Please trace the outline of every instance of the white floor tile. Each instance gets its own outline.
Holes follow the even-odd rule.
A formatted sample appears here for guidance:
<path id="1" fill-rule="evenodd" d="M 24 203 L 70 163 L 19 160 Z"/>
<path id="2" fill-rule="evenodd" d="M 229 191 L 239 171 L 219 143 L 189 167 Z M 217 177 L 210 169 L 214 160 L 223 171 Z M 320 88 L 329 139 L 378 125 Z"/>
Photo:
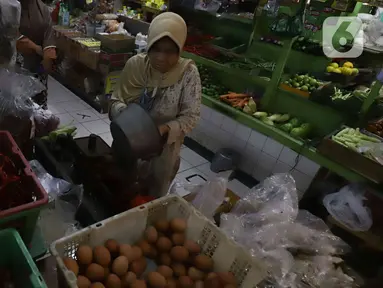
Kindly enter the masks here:
<path id="1" fill-rule="evenodd" d="M 77 128 L 75 137 L 73 138 L 80 138 L 89 136 L 91 134 L 90 131 L 87 130 L 82 124 L 78 123 L 74 123 L 74 124 L 76 127 Z"/>
<path id="2" fill-rule="evenodd" d="M 224 117 L 221 127 L 221 129 L 222 129 L 227 132 L 232 134 L 236 131 L 238 123 L 237 121 L 233 120 L 233 119 L 228 117 Z"/>
<path id="3" fill-rule="evenodd" d="M 181 150 L 181 157 L 193 166 L 198 166 L 208 162 L 206 159 L 199 155 L 195 152 L 188 148 L 186 148 Z"/>
<path id="4" fill-rule="evenodd" d="M 99 134 L 99 135 L 110 147 L 112 144 L 113 140 L 112 136 L 110 132 L 106 132 L 106 133 Z"/>
<path id="5" fill-rule="evenodd" d="M 258 132 L 259 131 L 252 130 L 249 140 L 250 144 L 257 148 L 262 149 L 267 139 L 267 136 L 264 135 Z"/>
<path id="6" fill-rule="evenodd" d="M 207 175 L 205 175 L 199 170 L 195 168 L 192 168 L 177 174 L 177 178 L 181 180 L 182 181 L 188 181 L 189 183 L 196 184 L 201 184 L 205 183 L 208 178 Z"/>
<path id="7" fill-rule="evenodd" d="M 204 120 L 209 120 L 211 116 L 211 110 L 212 112 L 211 108 L 204 105 L 202 105 L 201 108 L 201 118 L 206 119 Z"/>
<path id="8" fill-rule="evenodd" d="M 91 133 L 96 134 L 100 134 L 104 133 L 109 132 L 110 128 L 109 127 L 104 121 L 100 119 L 101 120 L 92 121 L 88 122 L 84 122 L 83 125 L 86 129 L 88 129 Z"/>
<path id="9" fill-rule="evenodd" d="M 295 162 L 298 155 L 296 152 L 286 146 L 285 145 L 278 159 L 280 161 L 290 166 L 291 167 L 295 166 Z"/>
<path id="10" fill-rule="evenodd" d="M 85 122 L 94 121 L 99 119 L 98 115 L 93 110 L 87 109 L 89 110 L 83 110 L 75 112 L 71 112 L 70 114 L 77 122 L 81 123 Z"/>
<path id="11" fill-rule="evenodd" d="M 257 165 L 257 167 L 261 168 L 262 170 L 269 171 L 269 173 L 271 173 L 275 165 L 277 160 L 273 157 L 263 152 L 261 152 L 259 157 Z"/>
<path id="12" fill-rule="evenodd" d="M 319 169 L 320 169 L 320 165 L 319 165 L 316 163 L 305 157 L 301 157 L 301 158 L 296 168 L 298 170 L 310 176 L 315 176 Z"/>
<path id="13" fill-rule="evenodd" d="M 266 170 L 256 166 L 256 167 L 253 172 L 252 176 L 257 180 L 260 182 L 262 182 L 265 178 L 269 177 L 271 173 L 270 170 Z"/>
<path id="14" fill-rule="evenodd" d="M 192 165 L 185 160 L 183 159 L 181 159 L 179 171 L 178 169 L 178 173 L 182 172 L 191 168 L 192 168 Z"/>
<path id="15" fill-rule="evenodd" d="M 281 173 L 289 173 L 292 168 L 288 165 L 280 161 L 277 161 L 272 171 L 272 174 Z"/>
<path id="16" fill-rule="evenodd" d="M 238 124 L 235 131 L 235 137 L 242 140 L 243 141 L 247 142 L 249 139 L 251 132 L 251 128 L 248 127 L 242 124 Z"/>
<path id="17" fill-rule="evenodd" d="M 66 110 L 66 111 L 70 113 L 70 112 L 74 112 L 83 111 L 88 109 L 88 107 L 87 107 L 81 103 L 75 100 L 73 101 L 69 101 L 60 103 L 59 106 Z"/>
<path id="18" fill-rule="evenodd" d="M 209 177 L 207 178 L 212 178 L 217 176 L 218 174 L 212 171 L 211 171 L 210 167 L 211 163 L 209 162 L 207 163 L 206 163 L 202 165 L 195 167 L 205 175 Z"/>
<path id="19" fill-rule="evenodd" d="M 52 113 L 52 114 L 56 115 L 60 114 L 67 113 L 64 108 L 61 107 L 61 106 L 56 103 L 49 103 L 48 101 L 48 111 L 49 109 Z"/>
<path id="20" fill-rule="evenodd" d="M 299 171 L 294 169 L 291 173 L 296 183 L 296 185 L 297 189 L 303 192 L 305 192 L 311 183 L 312 179 L 313 178 Z"/>
<path id="21" fill-rule="evenodd" d="M 280 143 L 271 138 L 268 138 L 265 143 L 262 150 L 273 157 L 278 159 L 280 155 L 283 148 L 283 145 Z"/>
<path id="22" fill-rule="evenodd" d="M 224 115 L 214 110 L 211 111 L 211 116 L 209 120 L 210 121 L 217 126 L 221 126 L 222 123 L 224 118 Z"/>
<path id="23" fill-rule="evenodd" d="M 108 125 L 110 125 L 111 122 L 109 118 L 104 118 L 103 121 Z"/>
<path id="24" fill-rule="evenodd" d="M 65 114 L 60 114 L 56 116 L 59 117 L 60 121 L 60 123 L 59 127 L 61 127 L 69 125 L 74 125 L 75 121 L 75 119 L 68 113 L 63 113 Z"/>

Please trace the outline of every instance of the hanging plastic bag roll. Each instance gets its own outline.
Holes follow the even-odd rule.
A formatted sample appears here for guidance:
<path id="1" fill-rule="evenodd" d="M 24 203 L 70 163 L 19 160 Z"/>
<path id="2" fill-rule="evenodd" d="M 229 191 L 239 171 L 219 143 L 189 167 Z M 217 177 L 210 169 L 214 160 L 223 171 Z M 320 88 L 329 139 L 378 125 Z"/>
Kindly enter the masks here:
<path id="1" fill-rule="evenodd" d="M 330 215 L 336 219 L 339 222 L 351 230 L 356 231 L 367 231 L 371 228 L 372 224 L 372 217 L 369 208 L 365 206 L 363 202 L 365 199 L 363 186 L 356 184 L 352 184 L 345 186 L 338 192 L 324 196 L 323 203 Z"/>

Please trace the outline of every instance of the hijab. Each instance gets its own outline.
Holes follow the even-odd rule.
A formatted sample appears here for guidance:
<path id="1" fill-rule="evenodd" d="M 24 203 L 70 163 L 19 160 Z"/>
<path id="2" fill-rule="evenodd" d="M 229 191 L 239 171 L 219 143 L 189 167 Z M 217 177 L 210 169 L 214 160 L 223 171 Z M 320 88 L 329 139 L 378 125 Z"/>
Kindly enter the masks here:
<path id="1" fill-rule="evenodd" d="M 134 56 L 128 60 L 122 73 L 120 79 L 120 83 L 118 88 L 112 98 L 122 100 L 126 102 L 136 101 L 142 93 L 144 88 L 151 90 L 158 88 L 166 88 L 176 84 L 182 77 L 188 66 L 194 62 L 180 57 L 176 65 L 168 73 L 162 73 L 151 67 L 149 57 L 145 52 Z M 185 22 L 182 17 L 177 14 L 170 12 L 165 12 L 154 18 L 150 25 L 148 33 L 148 41 L 147 50 L 149 50 L 156 42 L 164 37 L 168 37 L 173 40 L 181 52 L 185 43 L 187 35 L 187 27 Z"/>

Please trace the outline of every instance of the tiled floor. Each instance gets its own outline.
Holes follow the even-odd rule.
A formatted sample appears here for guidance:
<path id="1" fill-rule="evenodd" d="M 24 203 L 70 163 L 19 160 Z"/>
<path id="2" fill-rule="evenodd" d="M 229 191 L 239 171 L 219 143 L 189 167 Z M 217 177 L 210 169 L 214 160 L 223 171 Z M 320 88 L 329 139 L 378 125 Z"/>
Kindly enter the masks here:
<path id="1" fill-rule="evenodd" d="M 92 133 L 101 136 L 110 146 L 112 142 L 109 126 L 110 122 L 108 118 L 107 114 L 101 114 L 96 111 L 90 106 L 50 76 L 48 84 L 49 95 L 48 98 L 48 108 L 56 115 L 60 118 L 61 126 L 70 125 L 74 125 L 78 128 L 76 138 L 85 137 Z M 210 162 L 187 147 L 183 146 L 181 153 L 181 163 L 179 172 L 176 177 L 178 180 L 185 181 L 189 180 L 192 183 L 201 183 L 215 175 L 210 169 Z M 245 194 L 250 188 L 235 179 L 228 183 L 228 188 L 240 196 Z"/>

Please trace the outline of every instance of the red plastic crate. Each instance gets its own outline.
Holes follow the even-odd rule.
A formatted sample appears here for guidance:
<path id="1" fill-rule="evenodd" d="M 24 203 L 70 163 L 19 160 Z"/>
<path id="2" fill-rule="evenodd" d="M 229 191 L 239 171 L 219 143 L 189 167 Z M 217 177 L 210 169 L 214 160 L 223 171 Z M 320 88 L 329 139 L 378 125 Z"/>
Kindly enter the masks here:
<path id="1" fill-rule="evenodd" d="M 11 227 L 18 230 L 26 245 L 30 244 L 36 225 L 40 211 L 44 205 L 48 203 L 48 195 L 33 172 L 28 162 L 11 135 L 8 131 L 0 131 L 0 166 L 3 170 L 7 164 L 8 173 L 13 175 L 13 172 L 17 171 L 17 176 L 19 179 L 4 186 L 3 175 L 2 171 L 0 175 L 0 229 L 10 228 Z M 10 159 L 14 165 L 5 163 L 5 159 Z M 18 202 L 12 204 L 10 200 Z M 9 194 L 14 192 L 14 195 Z"/>

